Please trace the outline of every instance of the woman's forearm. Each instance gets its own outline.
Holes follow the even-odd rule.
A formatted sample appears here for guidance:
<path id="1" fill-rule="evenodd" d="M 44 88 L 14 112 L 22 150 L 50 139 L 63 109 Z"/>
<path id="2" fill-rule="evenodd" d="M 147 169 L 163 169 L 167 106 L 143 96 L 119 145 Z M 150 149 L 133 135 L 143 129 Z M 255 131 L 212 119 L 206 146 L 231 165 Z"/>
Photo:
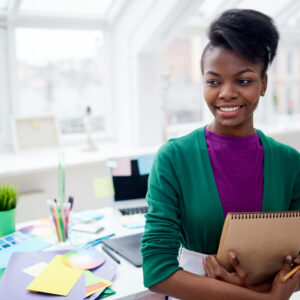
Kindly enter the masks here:
<path id="1" fill-rule="evenodd" d="M 187 272 L 183 270 L 179 270 L 163 281 L 155 285 L 150 288 L 151 291 L 175 297 L 176 298 L 188 300 L 222 300 L 226 299 L 235 300 L 268 300 L 269 298 L 267 294 L 258 292 L 241 287 L 217 280 Z"/>

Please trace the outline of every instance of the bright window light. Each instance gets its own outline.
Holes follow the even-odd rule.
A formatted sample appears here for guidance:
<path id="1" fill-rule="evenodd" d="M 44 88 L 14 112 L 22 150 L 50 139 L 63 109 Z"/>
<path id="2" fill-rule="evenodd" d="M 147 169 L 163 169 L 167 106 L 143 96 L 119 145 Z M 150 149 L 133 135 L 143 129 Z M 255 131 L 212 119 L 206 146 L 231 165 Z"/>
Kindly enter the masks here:
<path id="1" fill-rule="evenodd" d="M 100 15 L 105 15 L 108 11 L 113 1 L 114 0 L 23 0 L 20 7 L 21 11 L 41 13 L 51 13 L 72 14 L 76 14 L 83 15 L 87 14 Z"/>
<path id="2" fill-rule="evenodd" d="M 197 122 L 201 120 L 202 116 L 202 106 L 201 101 L 203 101 L 201 96 L 200 75 L 195 68 L 199 69 L 200 56 L 195 58 L 196 53 L 193 50 L 194 44 L 191 39 L 178 38 L 173 40 L 168 46 L 162 56 L 162 63 L 163 101 L 163 111 L 166 125 L 169 126 L 180 124 Z M 193 62 L 197 60 L 197 64 Z"/>
<path id="3" fill-rule="evenodd" d="M 82 118 L 88 106 L 91 108 L 93 119 L 93 131 L 100 131 L 104 129 L 104 124 L 106 112 L 105 105 L 106 107 L 103 78 L 103 35 L 101 31 L 90 31 L 24 28 L 16 29 L 16 45 L 18 65 L 19 97 L 19 114 L 24 115 L 30 115 L 47 114 L 52 113 L 56 115 L 59 121 L 62 134 L 79 133 L 84 131 Z"/>
<path id="4" fill-rule="evenodd" d="M 2 10 L 6 8 L 7 8 L 7 0 L 0 0 L 0 10 Z"/>

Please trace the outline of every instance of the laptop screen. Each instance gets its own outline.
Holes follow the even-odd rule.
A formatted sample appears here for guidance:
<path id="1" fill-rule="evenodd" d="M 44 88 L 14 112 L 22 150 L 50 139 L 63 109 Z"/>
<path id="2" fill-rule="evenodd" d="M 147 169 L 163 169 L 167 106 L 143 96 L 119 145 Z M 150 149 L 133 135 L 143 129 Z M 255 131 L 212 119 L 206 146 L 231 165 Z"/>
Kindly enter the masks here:
<path id="1" fill-rule="evenodd" d="M 131 176 L 112 176 L 115 193 L 114 197 L 115 201 L 122 201 L 136 199 L 141 199 L 145 198 L 147 190 L 148 175 L 140 175 L 139 173 L 137 160 L 131 160 L 131 168 L 132 172 Z"/>

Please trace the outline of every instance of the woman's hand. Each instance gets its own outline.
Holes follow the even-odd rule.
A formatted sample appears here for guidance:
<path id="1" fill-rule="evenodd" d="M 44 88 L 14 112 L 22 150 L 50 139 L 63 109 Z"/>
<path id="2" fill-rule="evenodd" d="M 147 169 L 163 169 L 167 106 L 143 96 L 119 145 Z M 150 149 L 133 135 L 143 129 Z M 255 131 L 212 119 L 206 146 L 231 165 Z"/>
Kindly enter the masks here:
<path id="1" fill-rule="evenodd" d="M 293 261 L 294 264 L 296 265 L 300 265 L 300 256 L 299 254 Z M 297 290 L 298 292 L 300 289 L 300 285 Z M 300 254 L 300 252 L 298 253 Z"/>
<path id="2" fill-rule="evenodd" d="M 206 258 L 206 260 L 203 260 L 204 269 L 208 277 L 213 278 L 227 282 L 233 284 L 240 286 L 260 292 L 266 292 L 270 291 L 272 284 L 272 280 L 255 286 L 251 286 L 248 282 L 248 278 L 246 270 L 241 266 L 234 252 L 230 251 L 229 254 L 229 261 L 232 266 L 234 270 L 233 272 L 228 272 L 224 267 L 220 265 L 215 255 L 211 255 Z M 300 256 L 299 259 L 300 261 Z"/>
<path id="3" fill-rule="evenodd" d="M 290 268 L 292 262 L 292 258 L 288 255 L 284 260 L 281 270 L 278 272 L 273 282 L 271 291 L 268 294 L 270 295 L 270 299 L 274 299 L 285 300 L 289 299 L 292 294 L 296 291 L 299 290 L 300 282 L 300 271 L 298 271 L 288 279 L 287 280 L 283 282 L 282 279 L 291 269 Z M 294 259 L 294 263 L 299 262 L 300 257 L 298 256 Z"/>
<path id="4" fill-rule="evenodd" d="M 222 266 L 220 264 L 217 259 L 215 255 L 210 255 L 206 257 L 205 261 L 203 261 L 204 269 L 208 277 L 213 278 L 227 282 L 237 285 L 247 287 L 249 286 L 247 277 L 247 273 L 243 267 L 240 264 L 234 252 L 230 251 L 232 252 L 229 252 L 229 261 L 235 271 L 233 272 L 229 272 Z"/>

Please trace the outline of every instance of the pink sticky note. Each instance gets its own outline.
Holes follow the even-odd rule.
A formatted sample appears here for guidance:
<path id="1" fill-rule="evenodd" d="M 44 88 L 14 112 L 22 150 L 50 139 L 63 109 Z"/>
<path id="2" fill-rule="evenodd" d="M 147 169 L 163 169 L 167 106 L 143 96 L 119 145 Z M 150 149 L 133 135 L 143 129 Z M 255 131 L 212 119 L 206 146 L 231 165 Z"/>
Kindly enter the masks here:
<path id="1" fill-rule="evenodd" d="M 117 164 L 115 168 L 112 169 L 112 175 L 115 176 L 131 176 L 132 172 L 131 171 L 131 161 L 129 157 L 123 157 L 121 158 L 117 158 L 116 160 Z"/>

